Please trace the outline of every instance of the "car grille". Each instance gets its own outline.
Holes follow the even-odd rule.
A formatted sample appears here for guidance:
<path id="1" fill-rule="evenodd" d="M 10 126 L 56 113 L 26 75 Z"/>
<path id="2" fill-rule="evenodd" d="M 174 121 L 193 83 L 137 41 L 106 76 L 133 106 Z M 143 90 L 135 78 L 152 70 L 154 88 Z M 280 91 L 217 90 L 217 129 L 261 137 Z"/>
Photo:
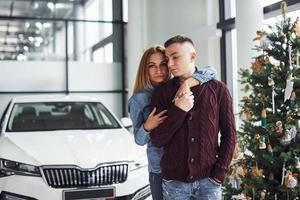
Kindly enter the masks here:
<path id="1" fill-rule="evenodd" d="M 89 186 L 99 186 L 125 182 L 127 178 L 128 174 L 128 164 L 117 164 L 111 165 L 101 166 L 95 169 L 91 170 L 83 170 L 76 167 L 49 167 L 43 168 L 43 173 L 46 180 L 49 186 L 56 188 L 84 187 Z"/>

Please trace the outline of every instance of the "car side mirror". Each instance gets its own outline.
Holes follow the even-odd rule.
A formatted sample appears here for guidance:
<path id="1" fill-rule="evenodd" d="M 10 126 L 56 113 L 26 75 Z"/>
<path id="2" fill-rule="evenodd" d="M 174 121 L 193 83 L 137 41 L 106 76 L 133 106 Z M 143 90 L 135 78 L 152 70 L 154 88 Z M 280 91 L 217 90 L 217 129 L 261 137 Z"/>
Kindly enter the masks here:
<path id="1" fill-rule="evenodd" d="M 122 117 L 121 120 L 121 122 L 125 128 L 128 128 L 132 127 L 133 124 L 131 119 L 127 117 Z"/>

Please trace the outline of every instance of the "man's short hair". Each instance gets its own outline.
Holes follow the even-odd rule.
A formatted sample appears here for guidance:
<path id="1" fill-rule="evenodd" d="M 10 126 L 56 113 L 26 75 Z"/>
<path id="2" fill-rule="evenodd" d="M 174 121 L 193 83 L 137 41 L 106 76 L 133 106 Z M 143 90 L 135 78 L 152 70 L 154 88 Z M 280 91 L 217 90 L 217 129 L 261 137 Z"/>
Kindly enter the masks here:
<path id="1" fill-rule="evenodd" d="M 166 48 L 171 45 L 175 43 L 179 43 L 182 44 L 186 42 L 187 42 L 193 45 L 194 47 L 194 44 L 192 40 L 192 39 L 189 38 L 189 37 L 181 35 L 177 35 L 169 39 L 164 43 L 164 47 Z"/>

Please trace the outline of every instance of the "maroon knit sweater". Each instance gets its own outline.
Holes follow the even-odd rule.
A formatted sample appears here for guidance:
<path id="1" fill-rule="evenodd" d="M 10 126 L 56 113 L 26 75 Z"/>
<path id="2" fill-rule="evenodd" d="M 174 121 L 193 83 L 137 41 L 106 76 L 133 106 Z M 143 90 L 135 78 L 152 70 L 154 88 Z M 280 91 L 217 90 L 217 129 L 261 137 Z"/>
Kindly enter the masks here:
<path id="1" fill-rule="evenodd" d="M 215 178 L 223 182 L 225 180 L 227 171 L 231 161 L 236 141 L 236 133 L 235 124 L 232 106 L 232 100 L 229 92 L 225 84 L 219 81 L 213 80 L 201 85 L 194 87 L 191 89 L 195 98 L 194 107 L 187 113 L 173 104 L 172 101 L 180 85 L 178 78 L 174 78 L 156 89 L 151 99 L 150 110 L 157 107 L 157 113 L 168 108 L 167 118 L 162 124 L 151 132 L 150 136 L 152 144 L 157 147 L 164 147 L 164 154 L 161 160 L 162 175 L 164 179 L 171 180 L 176 180 L 185 182 L 189 182 L 208 177 Z M 219 130 L 221 135 L 220 144 L 218 144 L 218 134 Z"/>

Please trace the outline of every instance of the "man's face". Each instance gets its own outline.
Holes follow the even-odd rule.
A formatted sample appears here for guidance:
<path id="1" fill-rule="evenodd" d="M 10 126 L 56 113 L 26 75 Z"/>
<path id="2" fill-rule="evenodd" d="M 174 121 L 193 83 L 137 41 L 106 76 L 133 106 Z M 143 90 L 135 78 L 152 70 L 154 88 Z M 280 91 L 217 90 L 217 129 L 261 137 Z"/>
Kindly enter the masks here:
<path id="1" fill-rule="evenodd" d="M 174 43 L 172 44 L 166 48 L 166 55 L 168 62 L 168 66 L 172 74 L 176 77 L 186 77 L 192 75 L 189 73 L 193 70 L 194 66 L 191 63 L 191 54 L 185 46 L 184 45 L 186 44 Z"/>

